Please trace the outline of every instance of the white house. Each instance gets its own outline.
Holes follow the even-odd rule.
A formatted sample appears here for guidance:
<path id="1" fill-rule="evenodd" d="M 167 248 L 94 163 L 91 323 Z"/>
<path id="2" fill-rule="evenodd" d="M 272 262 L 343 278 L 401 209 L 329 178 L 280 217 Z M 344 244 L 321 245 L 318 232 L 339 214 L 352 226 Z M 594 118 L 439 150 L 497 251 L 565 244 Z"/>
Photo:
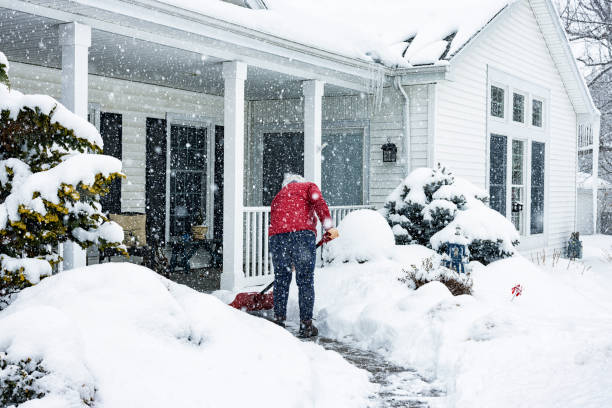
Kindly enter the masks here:
<path id="1" fill-rule="evenodd" d="M 122 158 L 127 178 L 105 204 L 114 211 L 147 213 L 147 237 L 166 242 L 181 233 L 198 214 L 204 215 L 210 227 L 209 236 L 223 239 L 223 288 L 269 281 L 266 229 L 269 202 L 277 190 L 283 170 L 303 171 L 307 178 L 319 182 L 337 217 L 357 206 L 381 207 L 387 195 L 411 169 L 441 162 L 491 193 L 491 206 L 513 221 L 522 235 L 521 251 L 562 248 L 576 225 L 576 167 L 578 128 L 587 128 L 598 136 L 599 116 L 577 67 L 551 0 L 491 0 L 392 2 L 383 8 L 378 2 L 361 2 L 365 8 L 347 7 L 346 0 L 302 2 L 246 0 L 196 2 L 187 0 L 0 0 L 0 48 L 11 61 L 12 86 L 24 92 L 50 94 L 100 127 L 107 153 Z M 383 162 L 381 146 L 387 142 L 397 145 L 399 158 L 394 162 Z M 70 267 L 84 263 L 84 256 L 74 247 L 65 252 Z"/>

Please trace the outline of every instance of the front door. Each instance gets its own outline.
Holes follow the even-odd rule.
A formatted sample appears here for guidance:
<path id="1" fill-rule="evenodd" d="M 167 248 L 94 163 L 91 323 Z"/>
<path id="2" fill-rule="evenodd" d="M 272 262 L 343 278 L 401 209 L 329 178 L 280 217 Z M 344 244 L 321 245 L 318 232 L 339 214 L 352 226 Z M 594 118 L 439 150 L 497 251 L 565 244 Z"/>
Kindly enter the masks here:
<path id="1" fill-rule="evenodd" d="M 170 237 L 178 237 L 185 233 L 190 233 L 192 226 L 207 222 L 209 214 L 207 212 L 207 179 L 208 149 L 207 136 L 208 128 L 188 125 L 171 124 L 170 129 L 170 173 L 169 228 Z"/>
<path id="2" fill-rule="evenodd" d="M 269 206 L 276 195 L 281 188 L 285 172 L 303 175 L 304 167 L 304 136 L 302 132 L 277 132 L 273 133 L 263 133 L 263 184 L 262 205 Z"/>

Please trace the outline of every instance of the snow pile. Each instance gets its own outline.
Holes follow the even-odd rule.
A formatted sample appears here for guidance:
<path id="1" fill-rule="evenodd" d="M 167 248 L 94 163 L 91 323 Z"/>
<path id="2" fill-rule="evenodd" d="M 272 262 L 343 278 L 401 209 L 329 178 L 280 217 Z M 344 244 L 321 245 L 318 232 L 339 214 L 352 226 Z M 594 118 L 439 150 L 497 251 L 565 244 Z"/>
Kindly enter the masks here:
<path id="1" fill-rule="evenodd" d="M 382 63 L 388 66 L 408 67 L 416 65 L 445 63 L 497 14 L 515 0 L 438 0 L 420 1 L 388 0 L 383 3 L 364 0 L 312 0 L 308 1 L 294 0 L 265 0 L 269 10 L 252 10 L 220 1 L 162 0 L 162 2 L 304 44 L 355 58 Z"/>
<path id="2" fill-rule="evenodd" d="M 312 343 L 303 343 L 278 326 L 229 307 L 210 295 L 202 294 L 164 279 L 145 268 L 129 264 L 112 263 L 63 272 L 22 291 L 15 302 L 0 313 L 0 351 L 14 361 L 25 358 L 40 359 L 48 374 L 37 381 L 38 388 L 46 394 L 43 399 L 28 406 L 47 407 L 82 406 L 82 401 L 92 396 L 95 407 L 182 407 L 365 407 L 373 388 L 365 371 L 353 367 L 338 355 Z"/>
<path id="3" fill-rule="evenodd" d="M 424 377 L 438 382 L 446 389 L 448 406 L 463 407 L 553 407 L 597 408 L 612 405 L 612 378 L 607 373 L 612 372 L 612 300 L 609 295 L 612 290 L 612 278 L 609 258 L 612 253 L 612 237 L 598 236 L 606 239 L 607 257 L 603 249 L 594 252 L 585 236 L 585 264 L 562 259 L 553 265 L 549 255 L 547 265 L 535 265 L 519 255 L 484 266 L 472 263 L 473 296 L 453 296 L 440 282 L 432 282 L 413 291 L 397 280 L 411 264 L 418 265 L 435 253 L 421 246 L 401 246 L 402 261 L 384 260 L 358 264 L 336 264 L 317 270 L 315 280 L 315 317 L 322 335 L 353 343 L 358 347 L 379 352 L 396 364 L 417 369 Z M 290 320 L 298 320 L 297 288 L 292 286 L 288 314 Z M 523 294 L 514 300 L 510 290 L 519 283 L 524 287 Z"/>
<path id="4" fill-rule="evenodd" d="M 350 262 L 356 262 L 361 263 L 380 258 L 389 257 L 394 248 L 395 242 L 393 232 L 383 217 L 377 211 L 365 209 L 350 212 L 340 223 L 338 227 L 339 237 L 324 246 L 324 258 L 325 262 L 337 262 L 341 263 Z"/>

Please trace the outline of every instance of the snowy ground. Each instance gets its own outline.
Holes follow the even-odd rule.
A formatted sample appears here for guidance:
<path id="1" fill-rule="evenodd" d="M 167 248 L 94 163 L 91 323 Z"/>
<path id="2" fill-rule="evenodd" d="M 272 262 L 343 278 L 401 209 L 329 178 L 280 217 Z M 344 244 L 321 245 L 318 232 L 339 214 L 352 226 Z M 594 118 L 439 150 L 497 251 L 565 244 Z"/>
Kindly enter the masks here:
<path id="1" fill-rule="evenodd" d="M 15 360 L 27 357 L 40 359 L 49 373 L 36 383 L 48 396 L 21 406 L 27 408 L 85 407 L 81 400 L 93 398 L 95 407 L 260 407 L 600 407 L 612 405 L 612 252 L 612 236 L 584 237 L 584 258 L 580 263 L 548 256 L 534 263 L 520 256 L 486 266 L 474 265 L 474 295 L 454 297 L 437 281 L 413 291 L 397 280 L 402 269 L 432 254 L 421 246 L 396 247 L 389 259 L 329 266 L 317 270 L 316 317 L 322 336 L 315 342 L 304 342 L 267 321 L 225 306 L 230 293 L 216 292 L 222 301 L 169 281 L 144 268 L 128 264 L 105 264 L 62 273 L 22 292 L 17 301 L 0 313 L 0 352 Z M 298 317 L 295 286 L 288 310 L 293 332 Z M 511 301 L 510 289 L 518 283 L 524 286 L 523 295 Z"/>
<path id="2" fill-rule="evenodd" d="M 212 296 L 200 293 L 162 278 L 146 268 L 115 262 L 66 272 L 43 280 L 39 285 L 23 291 L 16 302 L 0 313 L 0 352 L 7 352 L 9 360 L 27 358 L 40 359 L 49 373 L 36 384 L 47 393 L 46 398 L 19 406 L 24 408 L 41 407 L 49 408 L 86 407 L 80 400 L 93 398 L 95 407 L 195 407 L 365 407 L 374 388 L 365 371 L 355 368 L 338 355 L 312 343 L 304 343 L 276 325 L 228 307 Z"/>
<path id="3" fill-rule="evenodd" d="M 413 292 L 397 280 L 402 269 L 430 255 L 430 251 L 420 246 L 398 247 L 392 259 L 361 264 L 345 264 L 316 270 L 316 317 L 323 336 L 355 348 L 374 352 L 396 366 L 416 369 L 420 379 L 439 384 L 445 393 L 443 405 L 457 407 L 600 407 L 612 405 L 612 302 L 612 236 L 584 237 L 585 255 L 583 261 L 553 260 L 552 254 L 533 262 L 520 255 L 486 266 L 474 265 L 474 295 L 454 297 L 441 284 L 431 283 Z M 293 286 L 288 319 L 296 321 L 298 317 L 296 290 Z M 519 283 L 524 287 L 523 295 L 512 301 L 511 288 Z M 218 297 L 231 297 L 227 293 L 217 292 Z M 417 383 L 403 384 L 408 389 Z"/>

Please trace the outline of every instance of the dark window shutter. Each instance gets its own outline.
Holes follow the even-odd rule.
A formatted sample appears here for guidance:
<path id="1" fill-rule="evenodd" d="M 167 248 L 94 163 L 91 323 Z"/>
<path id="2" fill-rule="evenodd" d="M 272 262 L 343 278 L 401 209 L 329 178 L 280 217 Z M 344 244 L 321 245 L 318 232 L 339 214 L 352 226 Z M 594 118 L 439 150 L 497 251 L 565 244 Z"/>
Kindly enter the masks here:
<path id="1" fill-rule="evenodd" d="M 222 240 L 223 235 L 223 200 L 224 178 L 224 126 L 215 126 L 215 145 L 214 168 L 214 219 L 214 239 Z"/>
<path id="2" fill-rule="evenodd" d="M 120 160 L 122 159 L 122 115 L 114 113 L 100 112 L 100 131 L 104 145 L 104 154 L 114 157 Z M 121 179 L 115 179 L 112 183 L 108 194 L 102 196 L 100 201 L 104 212 L 115 214 L 121 213 Z"/>
<path id="3" fill-rule="evenodd" d="M 531 168 L 531 217 L 530 228 L 531 234 L 538 234 L 544 232 L 544 209 L 545 155 L 545 144 L 540 142 L 532 142 Z"/>
<path id="4" fill-rule="evenodd" d="M 506 183 L 507 161 L 507 137 L 500 135 L 491 135 L 490 150 L 490 175 L 489 179 L 490 207 L 494 209 L 505 216 L 506 214 Z"/>
<path id="5" fill-rule="evenodd" d="M 166 125 L 166 120 L 162 119 L 146 118 L 146 156 L 145 201 L 146 223 L 147 242 L 153 245 L 164 245 L 165 241 L 166 199 L 166 154 L 167 148 Z"/>

